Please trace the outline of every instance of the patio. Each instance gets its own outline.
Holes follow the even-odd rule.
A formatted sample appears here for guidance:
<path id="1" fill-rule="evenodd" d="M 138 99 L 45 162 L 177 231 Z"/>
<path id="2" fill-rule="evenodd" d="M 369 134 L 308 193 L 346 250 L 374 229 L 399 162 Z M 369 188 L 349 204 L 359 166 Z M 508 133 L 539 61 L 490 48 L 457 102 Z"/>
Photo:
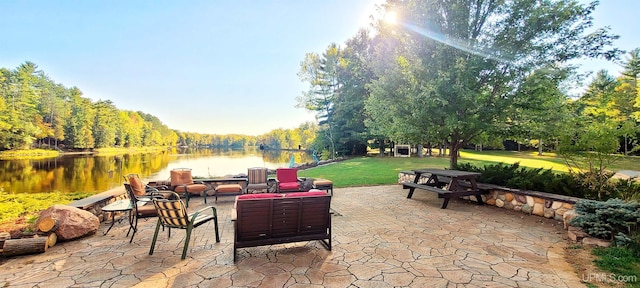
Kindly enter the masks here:
<path id="1" fill-rule="evenodd" d="M 563 257 L 563 249 L 567 244 L 562 223 L 541 217 L 512 212 L 490 206 L 480 206 L 457 199 L 450 201 L 448 209 L 440 209 L 441 201 L 434 193 L 417 193 L 409 200 L 401 185 L 379 186 L 335 189 L 332 201 L 333 251 L 328 251 L 317 241 L 239 249 L 237 262 L 233 263 L 233 227 L 230 217 L 234 197 L 220 197 L 217 204 L 222 242 L 216 244 L 212 224 L 194 230 L 186 261 L 180 259 L 185 231 L 172 231 L 172 238 L 168 240 L 166 231 L 159 236 L 154 255 L 148 255 L 156 220 L 140 221 L 140 229 L 131 245 L 125 236 L 128 226 L 124 223 L 116 224 L 106 237 L 102 235 L 108 224 L 102 223 L 99 231 L 93 236 L 56 245 L 44 253 L 0 260 L 0 287 L 283 287 L 555 287 L 573 287 L 584 286 Z M 203 206 L 202 197 L 191 198 L 190 212 Z"/>

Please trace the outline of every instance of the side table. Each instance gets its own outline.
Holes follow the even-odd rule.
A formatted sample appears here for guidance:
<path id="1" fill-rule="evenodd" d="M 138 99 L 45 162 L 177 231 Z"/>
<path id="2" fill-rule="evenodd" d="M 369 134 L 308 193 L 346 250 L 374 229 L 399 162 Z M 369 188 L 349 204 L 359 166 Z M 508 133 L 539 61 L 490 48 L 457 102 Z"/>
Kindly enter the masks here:
<path id="1" fill-rule="evenodd" d="M 109 228 L 105 231 L 103 235 L 106 235 L 111 229 L 114 225 L 116 221 L 115 216 L 116 212 L 128 212 L 128 219 L 130 228 L 134 229 L 131 217 L 131 212 L 133 208 L 130 199 L 122 199 L 124 200 L 119 200 L 105 206 L 101 208 L 103 212 L 110 212 L 112 220 Z"/>

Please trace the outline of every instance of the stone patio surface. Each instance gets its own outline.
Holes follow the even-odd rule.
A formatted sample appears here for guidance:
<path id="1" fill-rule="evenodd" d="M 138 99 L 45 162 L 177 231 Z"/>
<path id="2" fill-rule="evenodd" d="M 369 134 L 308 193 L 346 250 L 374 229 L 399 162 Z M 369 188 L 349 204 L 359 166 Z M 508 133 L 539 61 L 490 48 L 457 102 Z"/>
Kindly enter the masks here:
<path id="1" fill-rule="evenodd" d="M 180 260 L 185 234 L 183 230 L 173 230 L 169 240 L 166 231 L 160 234 L 154 255 L 148 255 L 156 221 L 140 219 L 140 230 L 131 244 L 125 235 L 128 227 L 125 222 L 117 223 L 107 235 L 103 236 L 108 224 L 103 222 L 97 234 L 82 239 L 58 244 L 41 254 L 0 259 L 0 287 L 585 287 L 563 256 L 563 248 L 568 245 L 562 223 L 540 217 L 516 213 L 490 206 L 480 206 L 461 199 L 451 201 L 447 209 L 440 209 L 442 202 L 435 193 L 417 191 L 411 200 L 406 198 L 407 192 L 399 185 L 335 189 L 332 201 L 333 251 L 328 251 L 317 241 L 239 249 L 237 262 L 233 263 L 233 226 L 230 216 L 235 197 L 220 197 L 217 204 L 208 201 L 218 209 L 221 238 L 221 242 L 216 244 L 212 224 L 195 228 L 186 259 Z M 189 211 L 194 211 L 204 205 L 201 197 L 191 198 Z"/>

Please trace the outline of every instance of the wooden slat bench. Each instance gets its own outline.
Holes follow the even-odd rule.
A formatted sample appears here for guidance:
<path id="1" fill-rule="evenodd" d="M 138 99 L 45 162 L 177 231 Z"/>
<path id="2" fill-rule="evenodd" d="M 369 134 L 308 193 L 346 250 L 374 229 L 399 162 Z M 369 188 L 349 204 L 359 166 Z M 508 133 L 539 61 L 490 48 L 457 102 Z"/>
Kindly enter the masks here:
<path id="1" fill-rule="evenodd" d="M 424 184 L 420 184 L 409 182 L 404 182 L 403 184 L 402 182 L 403 188 L 404 189 L 410 189 L 409 193 L 407 197 L 407 198 L 411 198 L 416 188 L 428 191 L 437 193 L 439 198 L 444 198 L 446 194 L 447 195 L 451 194 L 451 191 L 446 190 L 432 186 Z"/>
<path id="2" fill-rule="evenodd" d="M 478 193 L 474 191 L 457 191 L 455 192 L 428 185 L 409 182 L 402 182 L 403 189 L 409 189 L 409 192 L 406 198 L 410 199 L 414 193 L 415 189 L 419 189 L 431 192 L 437 193 L 439 198 L 444 198 L 444 201 L 441 207 L 443 210 L 447 207 L 449 199 L 458 197 L 467 196 L 477 195 Z M 480 189 L 481 194 L 488 194 L 488 189 L 487 191 Z"/>

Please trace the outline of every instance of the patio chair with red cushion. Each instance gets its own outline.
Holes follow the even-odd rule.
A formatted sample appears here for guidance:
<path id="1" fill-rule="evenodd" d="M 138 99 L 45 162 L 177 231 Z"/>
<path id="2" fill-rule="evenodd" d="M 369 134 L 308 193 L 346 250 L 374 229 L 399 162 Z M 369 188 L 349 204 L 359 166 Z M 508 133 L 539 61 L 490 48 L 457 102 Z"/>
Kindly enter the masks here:
<path id="1" fill-rule="evenodd" d="M 300 186 L 301 180 L 297 176 L 297 168 L 277 168 L 276 171 L 276 176 L 277 190 L 278 192 L 289 191 L 300 191 Z"/>

